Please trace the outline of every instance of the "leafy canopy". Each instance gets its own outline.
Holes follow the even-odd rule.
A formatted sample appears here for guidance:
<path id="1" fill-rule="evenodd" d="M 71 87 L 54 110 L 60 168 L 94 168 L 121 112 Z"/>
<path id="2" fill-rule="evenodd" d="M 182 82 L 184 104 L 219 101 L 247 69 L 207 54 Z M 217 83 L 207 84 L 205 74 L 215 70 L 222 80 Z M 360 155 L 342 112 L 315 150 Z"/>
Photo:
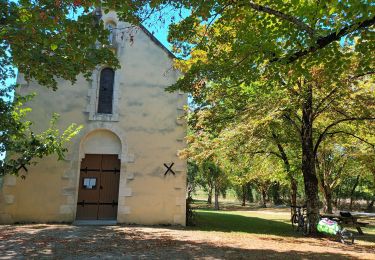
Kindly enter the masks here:
<path id="1" fill-rule="evenodd" d="M 52 118 L 50 127 L 41 133 L 33 133 L 32 124 L 25 117 L 29 109 L 22 105 L 32 97 L 22 97 L 16 94 L 13 103 L 11 95 L 15 87 L 6 88 L 7 80 L 15 77 L 15 68 L 22 74 L 27 81 L 33 80 L 41 85 L 56 90 L 58 79 L 67 80 L 74 83 L 78 75 L 82 73 L 88 80 L 91 73 L 97 65 L 104 64 L 116 68 L 120 65 L 114 54 L 107 46 L 109 33 L 104 27 L 100 17 L 101 12 L 94 12 L 100 7 L 104 10 L 126 8 L 129 3 L 122 1 L 111 0 L 105 1 L 91 0 L 0 0 L 0 141 L 0 154 L 7 153 L 7 158 L 0 161 L 0 174 L 18 174 L 20 170 L 33 163 L 33 159 L 55 154 L 61 160 L 66 149 L 65 144 L 81 129 L 73 124 L 64 131 L 60 132 L 56 126 L 57 115 Z"/>
<path id="2" fill-rule="evenodd" d="M 35 80 L 40 84 L 48 87 L 57 88 L 56 78 L 60 78 L 74 82 L 77 75 L 81 73 L 88 77 L 97 64 L 107 64 L 114 67 L 118 66 L 118 62 L 111 50 L 105 47 L 108 33 L 105 29 L 99 17 L 93 14 L 94 8 L 101 1 L 59 0 L 54 1 L 46 0 L 30 1 L 26 0 L 12 1 L 0 0 L 0 83 L 4 85 L 6 79 L 14 76 L 13 68 L 17 67 L 19 72 L 24 74 L 26 80 Z M 104 5 L 112 4 L 117 1 L 105 1 Z"/>

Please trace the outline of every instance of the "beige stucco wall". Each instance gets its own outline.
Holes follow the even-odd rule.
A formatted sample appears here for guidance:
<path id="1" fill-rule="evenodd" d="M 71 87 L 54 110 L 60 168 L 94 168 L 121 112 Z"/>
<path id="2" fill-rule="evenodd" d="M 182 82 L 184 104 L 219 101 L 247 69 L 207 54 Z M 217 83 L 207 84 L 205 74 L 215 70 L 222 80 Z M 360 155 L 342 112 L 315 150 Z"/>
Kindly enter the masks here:
<path id="1" fill-rule="evenodd" d="M 39 95 L 29 104 L 33 109 L 28 118 L 35 122 L 35 129 L 42 129 L 46 127 L 53 112 L 60 113 L 59 126 L 63 129 L 72 123 L 84 125 L 84 129 L 72 141 L 65 161 L 57 162 L 55 157 L 45 158 L 35 166 L 30 167 L 25 180 L 11 176 L 4 177 L 0 197 L 0 223 L 23 222 L 73 222 L 75 218 L 80 161 L 86 153 L 118 153 L 121 163 L 118 219 L 118 223 L 160 224 L 185 224 L 185 201 L 186 161 L 179 159 L 176 152 L 184 147 L 183 139 L 186 129 L 185 123 L 178 119 L 182 114 L 187 100 L 186 95 L 179 93 L 168 93 L 164 91 L 165 87 L 175 82 L 179 76 L 178 72 L 172 69 L 172 60 L 169 54 L 154 42 L 141 30 L 133 30 L 134 42 L 130 41 L 127 33 L 123 39 L 117 34 L 117 53 L 122 68 L 116 71 L 114 96 L 114 115 L 108 118 L 95 115 L 100 68 L 94 72 L 92 81 L 87 81 L 81 76 L 73 86 L 67 81 L 60 81 L 58 90 L 54 92 L 32 83 L 28 84 L 19 77 L 19 83 L 23 84 L 22 93 L 34 91 Z M 162 163 L 173 163 L 176 174 L 164 176 L 165 168 Z M 102 18 L 116 22 L 118 27 L 128 25 L 117 21 L 115 12 L 111 12 Z"/>

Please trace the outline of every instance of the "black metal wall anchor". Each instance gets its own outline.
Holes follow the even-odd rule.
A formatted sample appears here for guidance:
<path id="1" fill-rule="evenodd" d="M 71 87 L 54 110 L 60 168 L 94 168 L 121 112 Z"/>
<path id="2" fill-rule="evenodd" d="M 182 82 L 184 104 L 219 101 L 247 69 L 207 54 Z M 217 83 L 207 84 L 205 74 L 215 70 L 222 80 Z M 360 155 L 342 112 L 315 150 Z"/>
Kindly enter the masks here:
<path id="1" fill-rule="evenodd" d="M 87 174 L 87 173 L 91 171 L 98 172 L 101 170 L 99 169 L 88 169 L 88 167 L 86 167 L 79 170 L 82 171 Z"/>
<path id="2" fill-rule="evenodd" d="M 102 172 L 111 172 L 115 174 L 120 172 L 120 170 L 116 168 L 112 169 L 114 170 L 102 170 Z"/>
<path id="3" fill-rule="evenodd" d="M 165 173 L 164 172 L 164 176 L 168 174 L 170 171 L 174 176 L 175 174 L 175 173 L 172 169 L 172 168 L 174 164 L 173 161 L 169 167 L 165 162 L 164 165 L 167 169 Z"/>
<path id="4" fill-rule="evenodd" d="M 85 205 L 85 200 L 82 200 L 82 202 L 77 202 L 77 205 L 81 205 L 83 208 Z"/>

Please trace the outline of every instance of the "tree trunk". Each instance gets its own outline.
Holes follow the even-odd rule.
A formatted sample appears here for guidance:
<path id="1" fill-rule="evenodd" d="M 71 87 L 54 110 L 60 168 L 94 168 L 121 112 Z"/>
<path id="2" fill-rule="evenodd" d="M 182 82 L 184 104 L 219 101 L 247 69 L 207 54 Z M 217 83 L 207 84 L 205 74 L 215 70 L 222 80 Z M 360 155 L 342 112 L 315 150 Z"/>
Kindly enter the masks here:
<path id="1" fill-rule="evenodd" d="M 358 186 L 359 182 L 360 175 L 357 175 L 357 177 L 353 187 L 351 191 L 350 198 L 350 204 L 349 209 L 352 210 L 352 206 L 354 197 L 354 193 L 357 186 Z"/>
<path id="2" fill-rule="evenodd" d="M 265 208 L 266 208 L 266 195 L 267 197 L 266 189 L 262 188 L 261 187 L 262 199 L 262 207 Z"/>
<path id="3" fill-rule="evenodd" d="M 291 196 L 290 200 L 291 205 L 292 205 L 296 206 L 297 204 L 297 181 L 293 178 L 291 178 Z M 296 213 L 296 208 L 293 208 L 293 213 Z"/>
<path id="4" fill-rule="evenodd" d="M 304 97 L 302 108 L 302 127 L 301 131 L 302 151 L 302 170 L 304 179 L 305 193 L 306 199 L 307 213 L 310 224 L 310 233 L 317 233 L 317 225 L 319 218 L 319 208 L 318 185 L 318 180 L 316 175 L 315 166 L 315 158 L 313 140 L 313 118 L 312 91 L 312 87 L 313 86 L 309 85 Z"/>
<path id="5" fill-rule="evenodd" d="M 367 209 L 368 212 L 372 212 L 373 210 L 374 205 L 375 201 L 375 186 L 374 186 L 373 187 L 373 196 L 371 202 L 368 204 Z M 374 184 L 375 185 L 375 171 L 371 172 L 373 173 L 373 178 Z M 373 168 L 372 170 L 374 170 Z"/>
<path id="6" fill-rule="evenodd" d="M 339 197 L 340 187 L 339 190 L 335 193 L 335 197 L 334 202 L 333 202 L 335 207 L 338 208 Z"/>
<path id="7" fill-rule="evenodd" d="M 210 187 L 208 191 L 208 197 L 207 202 L 210 206 L 212 203 L 212 188 Z"/>
<path id="8" fill-rule="evenodd" d="M 324 194 L 325 202 L 326 206 L 325 204 L 325 209 L 324 209 L 326 213 L 330 213 L 331 214 L 333 213 L 332 208 L 333 210 L 332 205 L 332 193 L 330 189 L 328 188 L 330 187 L 324 187 Z"/>
<path id="9" fill-rule="evenodd" d="M 246 196 L 247 194 L 246 198 L 250 203 L 254 202 L 253 194 L 252 192 L 252 188 L 250 182 L 249 182 L 247 183 L 246 184 Z"/>
<path id="10" fill-rule="evenodd" d="M 247 195 L 246 184 L 245 184 L 243 185 L 242 186 L 242 202 L 241 206 L 245 206 L 246 204 L 246 199 Z"/>
<path id="11" fill-rule="evenodd" d="M 375 201 L 375 199 L 371 199 L 373 200 L 368 204 L 367 209 L 368 212 L 372 212 L 373 210 L 374 205 Z"/>
<path id="12" fill-rule="evenodd" d="M 274 205 L 278 205 L 282 204 L 282 201 L 280 197 L 280 183 L 278 182 L 274 182 L 274 184 L 272 186 L 272 198 Z"/>
<path id="13" fill-rule="evenodd" d="M 215 210 L 219 210 L 219 190 L 216 186 L 215 188 L 215 193 L 214 191 L 215 195 L 215 202 L 214 200 L 215 205 L 214 206 Z"/>
<path id="14" fill-rule="evenodd" d="M 375 187 L 374 185 L 373 187 L 372 199 L 370 203 L 371 204 L 368 204 L 367 208 L 368 212 L 372 212 L 374 208 L 375 198 Z M 373 168 L 372 171 L 373 169 L 372 174 L 372 175 L 374 178 L 374 184 L 375 186 L 375 172 Z"/>

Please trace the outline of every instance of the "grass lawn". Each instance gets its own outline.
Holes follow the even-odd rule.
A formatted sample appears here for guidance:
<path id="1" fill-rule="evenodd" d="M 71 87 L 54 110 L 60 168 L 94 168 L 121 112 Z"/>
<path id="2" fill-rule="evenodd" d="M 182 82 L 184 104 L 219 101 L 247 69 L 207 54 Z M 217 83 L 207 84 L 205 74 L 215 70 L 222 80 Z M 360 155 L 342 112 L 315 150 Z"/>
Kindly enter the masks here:
<path id="1" fill-rule="evenodd" d="M 290 221 L 290 208 L 257 208 L 253 205 L 246 207 L 242 207 L 234 202 L 230 203 L 223 203 L 222 206 L 223 210 L 217 211 L 207 207 L 204 201 L 196 201 L 193 205 L 195 213 L 196 226 L 190 227 L 192 230 L 211 231 L 251 234 L 263 236 L 294 237 L 302 237 L 302 234 L 294 232 L 292 229 Z M 375 249 L 375 223 L 371 223 L 369 226 L 362 228 L 365 235 L 359 235 L 355 229 L 350 229 L 355 236 L 355 240 L 356 244 L 360 244 L 373 245 Z"/>
<path id="2" fill-rule="evenodd" d="M 207 231 L 235 232 L 239 232 L 257 234 L 263 234 L 287 236 L 295 236 L 296 234 L 292 231 L 289 219 L 283 214 L 268 214 L 263 212 L 251 211 L 216 211 L 208 209 L 207 210 L 201 209 L 196 209 L 196 225 L 193 229 L 198 228 L 196 229 Z"/>

